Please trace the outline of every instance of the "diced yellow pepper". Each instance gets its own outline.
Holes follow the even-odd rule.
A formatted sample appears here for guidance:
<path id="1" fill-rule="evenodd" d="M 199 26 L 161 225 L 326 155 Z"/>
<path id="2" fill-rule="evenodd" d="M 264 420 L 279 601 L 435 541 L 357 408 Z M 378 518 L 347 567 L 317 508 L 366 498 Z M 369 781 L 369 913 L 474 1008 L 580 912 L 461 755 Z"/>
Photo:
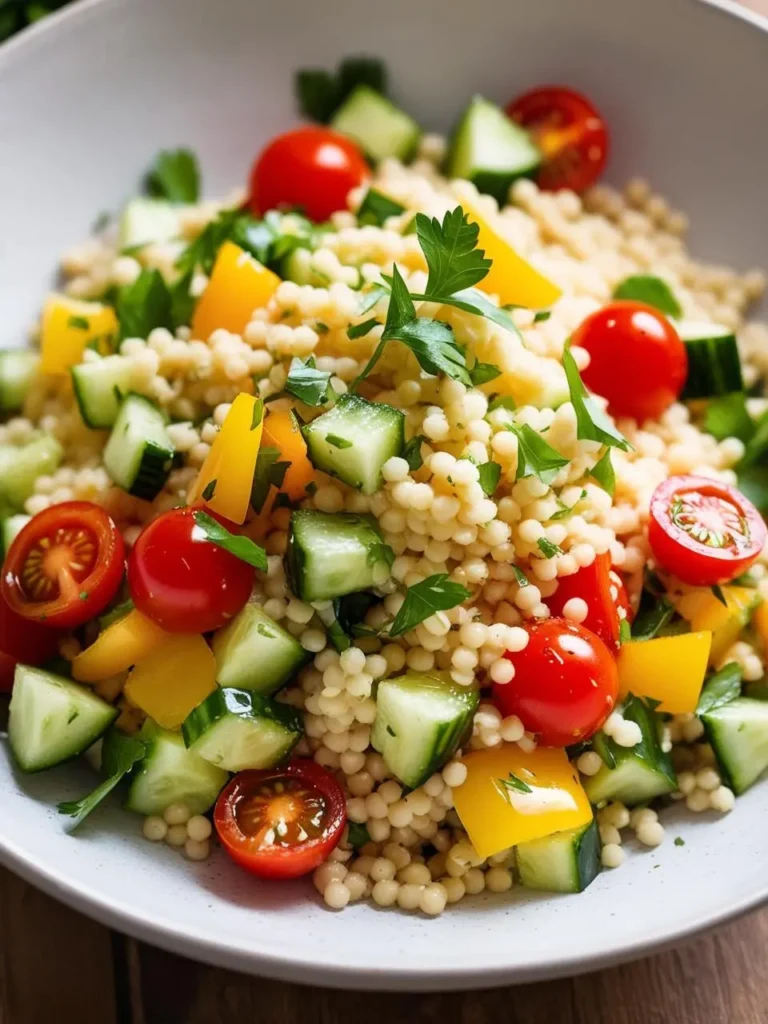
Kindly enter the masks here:
<path id="1" fill-rule="evenodd" d="M 207 340 L 214 330 L 221 328 L 242 335 L 255 309 L 265 306 L 281 282 L 279 277 L 234 243 L 228 240 L 220 248 L 208 283 L 195 309 L 191 326 L 192 338 Z"/>
<path id="2" fill-rule="evenodd" d="M 563 749 L 539 747 L 530 753 L 525 753 L 515 744 L 504 744 L 490 749 L 468 753 L 463 759 L 468 774 L 465 782 L 454 790 L 454 805 L 462 824 L 479 856 L 485 858 L 519 843 L 543 837 L 562 830 L 579 827 L 592 820 L 592 809 L 576 773 Z M 530 792 L 523 791 L 525 786 L 515 786 L 515 779 L 530 788 Z"/>
<path id="3" fill-rule="evenodd" d="M 69 369 L 80 362 L 86 344 L 98 339 L 101 352 L 109 351 L 107 339 L 117 333 L 118 323 L 113 309 L 100 303 L 79 301 L 62 294 L 52 293 L 48 297 L 43 310 L 41 329 L 41 370 L 45 373 L 62 375 L 68 373 Z"/>
<path id="4" fill-rule="evenodd" d="M 721 590 L 726 602 L 725 606 L 708 587 L 692 589 L 679 600 L 677 609 L 681 616 L 688 620 L 692 631 L 708 630 L 712 632 L 712 643 L 710 658 L 713 663 L 719 661 L 731 645 L 735 642 L 761 600 L 759 593 L 753 588 L 734 586 L 723 586 Z"/>
<path id="5" fill-rule="evenodd" d="M 702 631 L 642 641 L 632 641 L 622 645 L 617 661 L 620 697 L 630 694 L 660 701 L 659 710 L 671 714 L 694 713 L 706 674 L 712 637 L 710 632 Z"/>
<path id="6" fill-rule="evenodd" d="M 93 644 L 76 656 L 72 663 L 73 678 L 81 682 L 92 683 L 100 682 L 125 671 L 163 644 L 172 636 L 135 609 L 102 632 Z"/>
<path id="7" fill-rule="evenodd" d="M 216 662 L 212 651 L 201 635 L 193 634 L 177 634 L 137 663 L 130 674 L 124 688 L 124 694 L 130 703 L 139 708 L 162 727 L 168 729 L 178 729 L 189 713 L 216 688 Z"/>
<path id="8" fill-rule="evenodd" d="M 477 286 L 487 293 L 498 295 L 501 304 L 515 304 L 531 309 L 542 309 L 550 306 L 562 295 L 561 290 L 515 251 L 511 244 L 495 231 L 473 204 L 462 196 L 461 205 L 470 220 L 479 226 L 478 246 L 493 263 L 487 276 Z"/>
<path id="9" fill-rule="evenodd" d="M 188 505 L 204 501 L 208 507 L 234 523 L 243 524 L 248 510 L 256 463 L 264 425 L 264 407 L 260 399 L 242 392 L 235 399 L 187 497 Z"/>

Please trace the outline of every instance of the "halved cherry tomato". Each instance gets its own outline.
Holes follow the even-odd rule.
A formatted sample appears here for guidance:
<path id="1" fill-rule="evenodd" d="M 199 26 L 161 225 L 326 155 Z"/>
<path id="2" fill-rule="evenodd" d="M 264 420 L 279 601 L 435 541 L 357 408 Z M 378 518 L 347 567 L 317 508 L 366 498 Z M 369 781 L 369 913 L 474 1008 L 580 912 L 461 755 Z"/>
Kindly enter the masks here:
<path id="1" fill-rule="evenodd" d="M 588 611 L 586 617 L 581 624 L 596 634 L 611 649 L 617 648 L 619 640 L 618 590 L 611 571 L 611 558 L 607 552 L 596 556 L 591 565 L 580 568 L 575 574 L 558 578 L 557 590 L 547 600 L 551 615 L 557 617 L 563 617 L 565 604 L 571 599 L 580 598 L 586 602 Z"/>
<path id="2" fill-rule="evenodd" d="M 0 693 L 11 691 L 16 664 L 40 665 L 57 653 L 58 642 L 61 635 L 59 631 L 24 618 L 13 611 L 0 594 Z"/>
<path id="3" fill-rule="evenodd" d="M 614 707 L 618 692 L 618 676 L 615 660 L 608 648 L 596 634 L 585 628 L 560 618 L 552 618 L 524 625 L 529 637 L 527 646 L 520 652 L 507 652 L 505 656 L 515 667 L 515 676 L 509 683 L 493 685 L 493 697 L 503 716 L 518 715 L 527 731 L 537 734 L 542 745 L 562 747 L 587 739 L 600 728 Z"/>
<path id="4" fill-rule="evenodd" d="M 628 300 L 616 300 L 599 309 L 584 320 L 572 335 L 572 344 L 588 350 L 591 360 L 582 374 L 583 381 L 591 390 L 607 399 L 612 415 L 634 417 L 638 422 L 659 417 L 680 395 L 687 377 L 688 361 L 685 345 L 668 319 L 656 309 L 645 304 Z"/>
<path id="5" fill-rule="evenodd" d="M 220 840 L 233 860 L 248 872 L 263 878 L 293 878 L 309 873 L 325 860 L 341 839 L 346 819 L 346 803 L 343 792 L 333 775 L 324 768 L 309 760 L 297 759 L 283 767 L 260 771 L 252 770 L 238 773 L 219 795 L 214 812 L 214 821 Z"/>
<path id="6" fill-rule="evenodd" d="M 12 610 L 24 618 L 38 621 L 57 628 L 73 628 L 93 618 L 107 606 L 117 591 L 124 573 L 124 546 L 122 536 L 110 516 L 95 503 L 74 501 L 54 505 L 37 514 L 22 529 L 12 543 L 6 557 L 2 580 L 2 594 Z"/>
<path id="7" fill-rule="evenodd" d="M 250 173 L 248 206 L 258 217 L 275 208 L 298 208 L 310 219 L 317 222 L 326 221 L 333 212 L 346 209 L 346 199 L 350 190 L 360 185 L 370 172 L 359 147 L 345 136 L 322 127 L 303 127 L 278 136 L 265 147 L 257 158 Z"/>
<path id="8" fill-rule="evenodd" d="M 187 633 L 205 633 L 223 626 L 236 615 L 248 600 L 253 586 L 255 571 L 250 565 L 208 540 L 203 531 L 195 522 L 195 509 L 187 507 L 174 509 L 156 518 L 143 530 L 133 547 L 128 561 L 128 583 L 131 596 L 138 611 L 168 632 Z M 208 510 L 210 514 L 233 532 L 239 528 Z"/>
<path id="9" fill-rule="evenodd" d="M 671 477 L 658 486 L 652 496 L 650 506 L 649 541 L 654 555 L 661 566 L 684 582 L 699 586 L 708 586 L 725 583 L 746 571 L 763 549 L 768 533 L 765 523 L 755 506 L 737 489 L 705 477 L 683 475 Z"/>
<path id="10" fill-rule="evenodd" d="M 562 87 L 543 87 L 528 91 L 507 106 L 507 115 L 528 129 L 545 160 L 538 173 L 537 182 L 540 188 L 548 190 L 569 189 L 579 192 L 587 189 L 598 179 L 606 164 L 609 148 L 608 130 L 600 114 L 590 101 L 576 91 Z"/>

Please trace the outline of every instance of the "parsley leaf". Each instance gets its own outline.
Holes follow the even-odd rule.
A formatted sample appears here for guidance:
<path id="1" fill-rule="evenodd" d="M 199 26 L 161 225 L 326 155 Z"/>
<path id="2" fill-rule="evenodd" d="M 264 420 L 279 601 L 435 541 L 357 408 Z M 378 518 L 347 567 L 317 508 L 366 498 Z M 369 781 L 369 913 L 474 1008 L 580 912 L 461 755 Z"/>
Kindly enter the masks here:
<path id="1" fill-rule="evenodd" d="M 348 829 L 347 838 L 349 843 L 354 849 L 358 849 L 370 842 L 370 835 L 366 825 L 355 822 L 348 821 Z"/>
<path id="2" fill-rule="evenodd" d="M 329 400 L 330 372 L 317 369 L 314 357 L 310 356 L 305 362 L 298 358 L 293 358 L 285 385 L 285 391 L 306 404 L 313 407 L 325 405 Z"/>
<path id="3" fill-rule="evenodd" d="M 357 311 L 358 315 L 363 315 L 371 310 L 379 301 L 382 298 L 389 295 L 390 291 L 389 287 L 384 284 L 376 284 L 366 293 L 362 296 L 360 304 Z"/>
<path id="4" fill-rule="evenodd" d="M 430 218 L 420 212 L 416 216 L 416 230 L 420 245 L 424 253 L 429 271 L 426 292 L 428 296 L 452 296 L 460 290 L 471 287 L 488 275 L 492 261 L 485 258 L 485 252 L 476 248 L 480 227 L 475 223 L 470 223 L 462 208 L 459 206 L 445 214 L 442 224 L 435 218 Z"/>
<path id="5" fill-rule="evenodd" d="M 407 461 L 410 471 L 416 471 L 423 466 L 423 459 L 421 453 L 422 444 L 426 443 L 429 440 L 423 435 L 416 435 L 407 442 L 400 456 Z"/>
<path id="6" fill-rule="evenodd" d="M 470 591 L 460 584 L 450 581 L 447 573 L 435 574 L 408 588 L 404 601 L 389 629 L 389 635 L 394 637 L 407 633 L 435 612 L 442 610 L 448 610 L 460 604 L 471 596 Z"/>
<path id="7" fill-rule="evenodd" d="M 666 597 L 655 597 L 648 591 L 644 591 L 642 596 L 641 605 L 632 627 L 632 635 L 634 640 L 641 641 L 654 638 L 661 629 L 668 624 L 675 614 L 675 608 Z"/>
<path id="8" fill-rule="evenodd" d="M 516 410 L 517 406 L 515 400 L 510 396 L 496 395 L 492 397 L 488 407 L 488 413 L 495 411 L 497 409 L 503 409 L 512 412 Z"/>
<path id="9" fill-rule="evenodd" d="M 107 778 L 103 781 L 90 793 L 79 800 L 58 803 L 58 812 L 71 818 L 65 825 L 68 832 L 74 830 L 102 801 L 118 784 L 137 762 L 145 756 L 146 750 L 144 743 L 133 737 L 123 734 L 113 729 L 104 740 L 102 770 L 108 774 Z"/>
<path id="10" fill-rule="evenodd" d="M 510 425 L 506 428 L 514 433 L 518 441 L 518 457 L 516 479 L 534 476 L 549 486 L 556 477 L 560 469 L 569 464 L 569 460 L 547 443 L 545 439 L 527 424 L 520 425 Z"/>
<path id="11" fill-rule="evenodd" d="M 574 511 L 579 502 L 588 496 L 586 490 L 582 489 L 581 494 L 571 507 L 567 506 L 558 498 L 558 510 L 550 517 L 551 521 L 559 521 L 568 518 Z"/>
<path id="12" fill-rule="evenodd" d="M 172 285 L 168 286 L 170 297 L 171 320 L 174 327 L 190 325 L 197 299 L 191 294 L 191 285 L 194 272 L 190 269 L 181 275 Z"/>
<path id="13" fill-rule="evenodd" d="M 517 565 L 513 564 L 512 567 L 515 577 L 517 583 L 520 588 L 525 587 L 529 585 L 529 581 L 527 577 L 521 569 Z"/>
<path id="14" fill-rule="evenodd" d="M 708 402 L 704 422 L 704 430 L 719 440 L 723 440 L 728 437 L 735 437 L 746 443 L 750 441 L 755 431 L 755 424 L 747 411 L 745 395 L 742 391 L 713 398 Z"/>
<path id="15" fill-rule="evenodd" d="M 133 283 L 122 287 L 118 293 L 116 303 L 116 313 L 120 328 L 120 339 L 133 338 L 146 339 L 150 332 L 157 327 L 173 328 L 173 322 L 171 297 L 164 279 L 158 269 L 144 269 Z"/>
<path id="16" fill-rule="evenodd" d="M 469 372 L 471 381 L 473 385 L 478 386 L 491 381 L 495 379 L 501 375 L 501 370 L 492 364 L 477 362 L 473 368 Z"/>
<path id="17" fill-rule="evenodd" d="M 350 326 L 347 330 L 347 337 L 351 340 L 366 336 L 375 327 L 380 325 L 379 320 L 374 317 L 357 324 Z"/>
<path id="18" fill-rule="evenodd" d="M 602 488 L 613 498 L 615 491 L 615 474 L 611 459 L 610 449 L 608 447 L 602 456 L 589 472 L 589 476 L 593 477 Z"/>
<path id="19" fill-rule="evenodd" d="M 533 320 L 534 324 L 547 321 L 552 315 L 551 310 L 540 310 L 535 312 Z"/>
<path id="20" fill-rule="evenodd" d="M 727 608 L 728 606 L 727 600 L 721 587 L 719 584 L 716 584 L 711 587 L 711 590 L 716 599 L 724 606 Z"/>
<path id="21" fill-rule="evenodd" d="M 67 319 L 67 327 L 69 328 L 81 330 L 88 330 L 90 327 L 90 322 L 87 317 L 72 315 Z"/>
<path id="22" fill-rule="evenodd" d="M 680 304 L 667 283 L 659 277 L 652 275 L 631 275 L 622 281 L 615 289 L 613 295 L 613 299 L 629 299 L 639 301 L 656 308 L 668 316 L 679 318 L 684 314 Z"/>
<path id="23" fill-rule="evenodd" d="M 533 792 L 532 788 L 525 782 L 512 772 L 509 772 L 507 779 L 497 779 L 498 784 L 510 790 L 526 794 Z"/>
<path id="24" fill-rule="evenodd" d="M 176 150 L 164 150 L 158 154 L 147 178 L 147 190 L 150 195 L 176 203 L 194 203 L 199 200 L 200 176 L 197 158 L 191 150 L 181 148 Z"/>
<path id="25" fill-rule="evenodd" d="M 413 293 L 412 298 L 416 300 L 423 300 L 452 306 L 467 312 L 489 319 L 507 330 L 519 335 L 518 329 L 505 309 L 494 304 L 481 292 L 473 288 L 467 288 L 450 295 L 423 293 Z"/>
<path id="26" fill-rule="evenodd" d="M 347 439 L 332 433 L 325 434 L 324 440 L 329 444 L 336 448 L 341 450 L 349 448 L 353 446 L 353 442 Z"/>
<path id="27" fill-rule="evenodd" d="M 627 451 L 632 447 L 629 443 L 611 422 L 605 412 L 599 407 L 582 382 L 576 363 L 570 349 L 570 340 L 563 348 L 563 364 L 569 388 L 570 396 L 577 417 L 577 436 L 579 440 L 593 440 L 598 441 L 610 447 L 617 447 Z"/>
<path id="28" fill-rule="evenodd" d="M 358 223 L 364 225 L 371 225 L 382 226 L 389 217 L 396 216 L 404 212 L 406 208 L 395 200 L 371 186 L 366 193 L 357 212 Z"/>
<path id="29" fill-rule="evenodd" d="M 491 461 L 478 465 L 479 482 L 481 487 L 486 495 L 490 497 L 494 494 L 498 486 L 501 474 L 501 467 L 498 463 Z"/>
<path id="30" fill-rule="evenodd" d="M 707 680 L 701 692 L 695 713 L 698 717 L 728 703 L 740 696 L 743 673 L 739 664 L 735 662 L 729 662 Z"/>
<path id="31" fill-rule="evenodd" d="M 205 501 L 209 501 L 213 498 L 215 491 L 217 483 L 217 479 L 211 479 L 204 489 L 201 496 Z"/>
<path id="32" fill-rule="evenodd" d="M 282 485 L 290 463 L 286 461 L 278 461 L 281 453 L 277 447 L 263 446 L 259 450 L 256 462 L 250 500 L 251 507 L 258 514 L 262 511 L 272 486 L 279 489 Z"/>
<path id="33" fill-rule="evenodd" d="M 549 559 L 558 555 L 563 554 L 563 549 L 550 541 L 545 536 L 537 540 L 537 546 L 545 558 Z"/>
<path id="34" fill-rule="evenodd" d="M 212 517 L 204 512 L 195 510 L 194 517 L 196 525 L 195 529 L 199 529 L 207 540 L 212 543 L 258 569 L 266 572 L 267 566 L 267 559 L 266 552 L 246 536 L 233 534 Z"/>

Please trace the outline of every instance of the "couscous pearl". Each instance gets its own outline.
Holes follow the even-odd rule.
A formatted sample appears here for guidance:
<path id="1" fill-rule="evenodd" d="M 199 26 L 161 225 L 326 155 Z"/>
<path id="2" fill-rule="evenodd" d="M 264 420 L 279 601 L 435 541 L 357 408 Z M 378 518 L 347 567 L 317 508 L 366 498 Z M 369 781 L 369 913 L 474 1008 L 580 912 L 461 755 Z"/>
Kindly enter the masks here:
<path id="1" fill-rule="evenodd" d="M 187 833 L 186 824 L 173 824 L 168 827 L 165 838 L 167 844 L 176 847 L 183 847 L 187 841 Z"/>
<path id="2" fill-rule="evenodd" d="M 433 916 L 439 915 L 445 908 L 447 901 L 447 893 L 441 884 L 436 882 L 426 886 L 420 896 L 419 906 L 422 912 L 428 915 Z"/>
<path id="3" fill-rule="evenodd" d="M 601 842 L 605 845 L 612 844 L 617 845 L 621 845 L 622 840 L 619 830 L 612 825 L 603 824 L 599 826 L 599 830 Z"/>
<path id="4" fill-rule="evenodd" d="M 587 751 L 580 755 L 576 762 L 576 765 L 580 773 L 586 776 L 591 776 L 596 775 L 602 766 L 602 760 L 599 754 L 593 751 Z"/>
<path id="5" fill-rule="evenodd" d="M 601 862 L 604 868 L 615 868 L 619 867 L 624 863 L 625 857 L 625 853 L 621 846 L 614 844 L 608 844 L 602 847 L 601 856 Z"/>
<path id="6" fill-rule="evenodd" d="M 208 839 L 199 840 L 192 838 L 188 838 L 184 845 L 184 851 L 187 858 L 193 861 L 202 861 L 208 858 L 210 851 L 210 843 Z"/>
<path id="7" fill-rule="evenodd" d="M 145 838 L 153 842 L 158 842 L 164 840 L 168 830 L 168 826 L 165 820 L 161 816 L 153 815 L 145 818 L 143 824 L 143 834 Z"/>
<path id="8" fill-rule="evenodd" d="M 709 794 L 709 804 L 712 809 L 722 813 L 726 813 L 732 810 L 735 805 L 735 795 L 730 789 L 724 786 L 720 786 L 714 791 Z"/>
<path id="9" fill-rule="evenodd" d="M 390 880 L 395 877 L 396 869 L 395 864 L 390 860 L 383 857 L 375 859 L 371 867 L 369 872 L 371 879 L 375 882 L 386 880 Z"/>
<path id="10" fill-rule="evenodd" d="M 654 847 L 660 845 L 664 837 L 664 827 L 657 821 L 644 821 L 637 827 L 636 834 L 638 839 L 642 844 L 650 847 Z"/>
<path id="11" fill-rule="evenodd" d="M 583 622 L 587 617 L 589 611 L 586 601 L 581 598 L 571 598 L 563 605 L 563 616 L 570 621 L 578 624 Z"/>
<path id="12" fill-rule="evenodd" d="M 470 895 L 475 895 L 481 893 L 485 888 L 486 881 L 484 873 L 478 868 L 470 868 L 463 876 L 461 880 L 465 887 L 466 893 Z"/>
<path id="13" fill-rule="evenodd" d="M 710 794 L 704 790 L 696 788 L 686 796 L 686 805 L 688 809 L 694 812 L 703 812 L 710 808 Z"/>
<path id="14" fill-rule="evenodd" d="M 212 827 L 210 821 L 202 815 L 194 815 L 186 822 L 187 834 L 190 839 L 200 842 L 208 839 L 212 833 Z"/>
<path id="15" fill-rule="evenodd" d="M 397 892 L 397 903 L 400 908 L 404 910 L 416 910 L 420 904 L 422 890 L 422 886 L 416 884 L 406 883 L 400 885 Z"/>
<path id="16" fill-rule="evenodd" d="M 186 825 L 192 815 L 189 809 L 185 804 L 177 803 L 168 805 L 163 813 L 163 819 L 169 826 Z"/>
<path id="17" fill-rule="evenodd" d="M 350 891 L 344 883 L 340 881 L 333 881 L 324 889 L 323 896 L 326 905 L 332 909 L 338 910 L 342 909 L 349 903 L 351 896 Z"/>
<path id="18" fill-rule="evenodd" d="M 398 882 L 391 879 L 378 881 L 373 885 L 372 896 L 374 900 L 379 906 L 386 907 L 392 906 L 396 902 L 399 888 Z"/>
<path id="19" fill-rule="evenodd" d="M 452 789 L 462 785 L 466 780 L 468 774 L 466 765 L 459 761 L 452 761 L 443 768 L 442 775 L 443 782 Z"/>
<path id="20" fill-rule="evenodd" d="M 514 678 L 515 672 L 512 662 L 504 658 L 500 658 L 492 663 L 489 670 L 489 675 L 492 681 L 500 685 L 507 684 Z"/>
<path id="21" fill-rule="evenodd" d="M 410 470 L 407 460 L 398 457 L 392 457 L 383 464 L 381 472 L 384 478 L 387 482 L 396 482 L 404 480 L 408 477 Z"/>
<path id="22" fill-rule="evenodd" d="M 513 882 L 511 873 L 503 867 L 492 867 L 486 873 L 485 879 L 486 887 L 489 891 L 496 893 L 502 893 L 508 891 L 512 886 Z"/>
<path id="23" fill-rule="evenodd" d="M 524 737 L 525 731 L 522 721 L 516 716 L 512 715 L 504 718 L 500 724 L 499 731 L 502 740 L 506 742 L 518 742 Z"/>

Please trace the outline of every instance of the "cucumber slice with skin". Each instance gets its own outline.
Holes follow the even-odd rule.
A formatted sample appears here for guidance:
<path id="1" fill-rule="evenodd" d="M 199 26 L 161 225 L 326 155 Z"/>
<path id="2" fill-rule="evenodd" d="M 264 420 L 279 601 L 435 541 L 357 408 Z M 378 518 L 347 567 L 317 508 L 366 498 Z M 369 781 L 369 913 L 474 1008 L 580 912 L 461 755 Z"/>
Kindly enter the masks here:
<path id="1" fill-rule="evenodd" d="M 333 408 L 302 428 L 311 462 L 320 469 L 371 496 L 383 485 L 382 466 L 391 457 L 400 455 L 405 445 L 404 413 L 387 404 L 370 402 L 348 391 L 339 398 Z"/>
<path id="2" fill-rule="evenodd" d="M 372 517 L 346 513 L 326 513 L 310 510 L 297 510 L 292 513 L 288 545 L 285 562 L 292 590 L 301 600 L 308 602 L 330 600 L 347 594 L 381 585 L 389 578 L 393 555 L 392 550 L 385 544 Z"/>
<path id="3" fill-rule="evenodd" d="M 0 525 L 0 550 L 4 556 L 8 551 L 13 541 L 20 531 L 30 521 L 31 516 L 20 513 L 5 518 Z"/>
<path id="4" fill-rule="evenodd" d="M 144 815 L 161 814 L 171 803 L 184 803 L 192 814 L 202 814 L 212 806 L 228 778 L 227 772 L 217 767 L 187 748 L 181 734 L 163 729 L 150 719 L 146 719 L 138 736 L 146 744 L 147 752 L 132 777 L 126 805 L 128 809 Z"/>
<path id="5" fill-rule="evenodd" d="M 374 164 L 393 156 L 405 163 L 414 156 L 422 133 L 418 124 L 383 95 L 367 85 L 361 84 L 356 87 L 336 112 L 330 122 L 330 127 L 356 141 Z"/>
<path id="6" fill-rule="evenodd" d="M 63 453 L 61 444 L 51 435 L 39 434 L 20 446 L 8 444 L 0 446 L 0 512 L 7 513 L 22 510 L 26 501 L 33 493 L 35 482 L 39 476 L 52 474 L 59 466 Z"/>
<path id="7" fill-rule="evenodd" d="M 25 772 L 31 773 L 50 768 L 81 754 L 106 732 L 118 715 L 118 709 L 107 703 L 95 694 L 92 689 L 47 671 L 20 664 L 16 668 L 9 712 L 8 736 L 12 753 L 17 764 Z"/>
<path id="8" fill-rule="evenodd" d="M 284 759 L 301 739 L 303 732 L 302 718 L 294 708 L 271 700 L 265 695 L 249 690 L 233 688 L 219 688 L 212 693 L 189 714 L 182 727 L 182 734 L 189 749 L 212 764 L 231 772 L 272 767 Z"/>
<path id="9" fill-rule="evenodd" d="M 103 462 L 112 480 L 129 493 L 145 500 L 153 500 L 165 484 L 171 468 L 174 455 L 174 448 L 167 434 L 165 416 L 155 405 L 143 396 L 131 394 L 123 399 L 111 434 L 103 453 Z"/>
<path id="10" fill-rule="evenodd" d="M 37 372 L 40 358 L 38 353 L 25 350 L 9 350 L 0 352 L 0 411 L 7 413 L 19 411 L 23 404 L 27 394 Z"/>
<path id="11" fill-rule="evenodd" d="M 270 694 L 279 689 L 293 677 L 311 656 L 294 637 L 274 621 L 256 604 L 248 603 L 227 626 L 214 633 L 212 648 L 217 663 L 217 681 L 221 687 L 235 687 Z"/>
<path id="12" fill-rule="evenodd" d="M 727 783 L 736 795 L 740 795 L 752 786 L 768 767 L 768 701 L 745 697 L 740 697 L 731 702 L 716 708 L 701 716 L 701 720 Z"/>
<path id="13" fill-rule="evenodd" d="M 630 695 L 619 709 L 624 718 L 637 724 L 642 732 L 642 741 L 633 748 L 621 747 L 601 731 L 592 739 L 593 746 L 605 762 L 596 775 L 584 779 L 584 788 L 592 804 L 599 805 L 611 800 L 619 801 L 631 807 L 674 791 L 677 787 L 677 780 L 670 755 L 661 750 L 659 716 L 641 699 Z"/>
<path id="14" fill-rule="evenodd" d="M 715 324 L 683 321 L 675 325 L 679 336 L 685 343 L 688 359 L 688 374 L 681 398 L 687 400 L 712 397 L 743 391 L 744 387 L 736 337 L 731 329 Z"/>
<path id="15" fill-rule="evenodd" d="M 371 739 L 372 746 L 381 753 L 388 768 L 399 781 L 411 788 L 418 787 L 445 764 L 460 745 L 471 728 L 472 719 L 479 702 L 479 689 L 455 684 L 447 673 L 421 674 L 407 672 L 404 676 L 380 681 L 376 696 L 377 712 Z"/>
<path id="16" fill-rule="evenodd" d="M 167 242 L 179 237 L 181 233 L 180 222 L 180 208 L 164 200 L 138 197 L 126 204 L 120 221 L 118 242 L 121 249 L 134 249 L 152 243 L 160 243 Z"/>
<path id="17" fill-rule="evenodd" d="M 527 131 L 509 118 L 499 107 L 477 95 L 470 102 L 454 132 L 450 143 L 445 170 L 448 177 L 471 180 L 479 191 L 493 195 L 501 205 L 506 203 L 510 186 L 517 178 L 533 176 L 541 164 L 542 157 Z"/>
<path id="18" fill-rule="evenodd" d="M 601 872 L 601 843 L 597 823 L 594 818 L 589 824 L 580 828 L 563 831 L 540 839 L 520 844 L 516 848 L 516 860 L 521 884 L 528 888 L 543 891 L 566 893 L 582 893 Z"/>
<path id="19" fill-rule="evenodd" d="M 331 282 L 329 277 L 318 270 L 313 265 L 313 252 L 309 248 L 297 247 L 284 256 L 280 262 L 280 277 L 284 280 L 289 280 L 300 285 L 310 285 L 314 287 L 327 287 Z"/>
<path id="20" fill-rule="evenodd" d="M 117 418 L 123 397 L 130 392 L 134 374 L 131 361 L 124 356 L 115 355 L 79 364 L 71 368 L 73 388 L 78 404 L 81 416 L 86 425 L 94 429 L 107 429 L 113 426 Z"/>

